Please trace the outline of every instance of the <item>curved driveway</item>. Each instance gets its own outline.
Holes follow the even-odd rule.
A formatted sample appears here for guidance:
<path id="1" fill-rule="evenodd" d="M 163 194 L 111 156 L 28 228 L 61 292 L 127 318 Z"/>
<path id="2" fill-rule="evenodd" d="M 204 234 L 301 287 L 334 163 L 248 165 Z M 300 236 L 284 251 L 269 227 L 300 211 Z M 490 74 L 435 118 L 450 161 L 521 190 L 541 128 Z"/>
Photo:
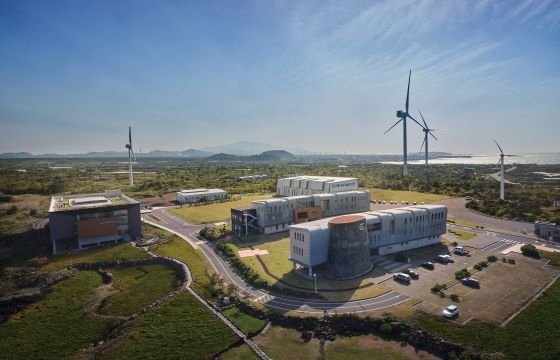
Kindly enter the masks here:
<path id="1" fill-rule="evenodd" d="M 144 214 L 142 220 L 152 225 L 171 231 L 201 250 L 209 261 L 216 272 L 222 275 L 227 283 L 234 283 L 242 292 L 246 290 L 250 300 L 279 310 L 309 313 L 323 313 L 324 311 L 341 313 L 364 312 L 382 309 L 400 304 L 410 299 L 410 297 L 393 291 L 374 297 L 366 299 L 342 302 L 330 302 L 314 300 L 297 300 L 276 296 L 255 288 L 250 285 L 236 273 L 227 260 L 221 257 L 213 245 L 203 240 L 197 239 L 197 232 L 204 226 L 191 224 L 169 213 L 164 209 L 156 209 L 150 214 Z"/>

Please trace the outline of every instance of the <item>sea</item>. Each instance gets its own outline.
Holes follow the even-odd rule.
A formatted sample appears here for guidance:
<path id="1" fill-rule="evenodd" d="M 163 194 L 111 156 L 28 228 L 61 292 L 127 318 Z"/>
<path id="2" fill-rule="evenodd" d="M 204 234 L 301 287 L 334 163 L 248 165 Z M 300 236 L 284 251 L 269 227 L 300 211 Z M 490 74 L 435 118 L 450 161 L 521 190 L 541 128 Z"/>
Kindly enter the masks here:
<path id="1" fill-rule="evenodd" d="M 499 160 L 499 155 L 495 154 L 485 154 L 481 155 L 464 155 L 466 156 L 456 155 L 450 157 L 430 158 L 429 161 L 432 164 L 470 164 L 474 165 L 497 164 Z M 560 164 L 560 152 L 556 152 L 552 153 L 531 153 L 519 154 L 507 158 L 506 162 L 509 164 L 539 164 L 543 165 Z M 408 164 L 423 164 L 425 160 L 409 160 Z M 382 164 L 402 164 L 402 161 L 386 161 Z"/>

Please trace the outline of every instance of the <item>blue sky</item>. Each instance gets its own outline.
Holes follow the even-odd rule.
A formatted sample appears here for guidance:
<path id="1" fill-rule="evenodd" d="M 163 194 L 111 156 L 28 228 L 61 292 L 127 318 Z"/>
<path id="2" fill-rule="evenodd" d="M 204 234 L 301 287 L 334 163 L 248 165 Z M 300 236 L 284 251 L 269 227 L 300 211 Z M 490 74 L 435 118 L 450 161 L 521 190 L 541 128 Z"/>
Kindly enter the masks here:
<path id="1" fill-rule="evenodd" d="M 417 0 L 345 1 L 50 1 L 0 0 L 0 151 L 29 151 L 35 153 L 123 150 L 129 124 L 133 126 L 135 145 L 145 151 L 156 149 L 176 150 L 250 140 L 318 151 L 357 153 L 398 153 L 402 151 L 402 128 L 383 134 L 396 120 L 395 111 L 404 107 L 408 70 L 412 68 L 411 109 L 414 116 L 420 108 L 430 126 L 438 130 L 429 149 L 459 153 L 495 153 L 493 138 L 498 140 L 506 152 L 531 152 L 560 151 L 560 1 L 490 1 L 421 1 Z M 423 138 L 420 129 L 409 125 L 409 150 L 417 151 Z"/>

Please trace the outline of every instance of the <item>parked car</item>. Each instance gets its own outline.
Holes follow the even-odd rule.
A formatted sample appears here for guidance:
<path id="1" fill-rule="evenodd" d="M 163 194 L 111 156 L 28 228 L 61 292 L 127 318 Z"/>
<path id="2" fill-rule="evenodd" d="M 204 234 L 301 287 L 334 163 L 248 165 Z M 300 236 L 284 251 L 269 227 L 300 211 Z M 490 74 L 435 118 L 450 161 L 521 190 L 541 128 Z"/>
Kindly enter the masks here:
<path id="1" fill-rule="evenodd" d="M 435 266 L 434 263 L 430 262 L 425 262 L 421 264 L 422 266 L 423 267 L 430 270 L 434 270 Z"/>
<path id="2" fill-rule="evenodd" d="M 454 263 L 454 259 L 451 255 L 447 254 L 442 256 L 446 257 L 448 262 Z"/>
<path id="3" fill-rule="evenodd" d="M 452 318 L 457 316 L 459 312 L 459 310 L 457 306 L 455 305 L 451 305 L 449 306 L 448 306 L 443 310 L 442 315 L 447 318 Z"/>
<path id="4" fill-rule="evenodd" d="M 465 256 L 466 256 L 470 255 L 468 251 L 466 250 L 461 246 L 458 246 L 454 248 L 453 252 L 458 255 Z"/>
<path id="5" fill-rule="evenodd" d="M 412 278 L 414 279 L 418 279 L 419 277 L 419 273 L 413 269 L 410 268 L 405 270 L 402 272 L 408 275 Z"/>
<path id="6" fill-rule="evenodd" d="M 401 201 L 401 204 L 404 205 L 405 205 L 405 201 Z"/>
<path id="7" fill-rule="evenodd" d="M 465 196 L 465 201 L 471 201 L 474 199 L 470 196 Z"/>
<path id="8" fill-rule="evenodd" d="M 461 278 L 461 283 L 464 285 L 475 288 L 480 288 L 480 284 L 478 280 L 477 279 L 469 278 L 463 278 L 462 280 Z"/>
<path id="9" fill-rule="evenodd" d="M 446 255 L 438 255 L 435 260 L 441 263 L 446 264 L 449 262 L 449 261 Z"/>
<path id="10" fill-rule="evenodd" d="M 397 273 L 393 275 L 393 279 L 397 281 L 399 281 L 405 283 L 410 283 L 411 277 L 408 275 L 404 273 Z"/>

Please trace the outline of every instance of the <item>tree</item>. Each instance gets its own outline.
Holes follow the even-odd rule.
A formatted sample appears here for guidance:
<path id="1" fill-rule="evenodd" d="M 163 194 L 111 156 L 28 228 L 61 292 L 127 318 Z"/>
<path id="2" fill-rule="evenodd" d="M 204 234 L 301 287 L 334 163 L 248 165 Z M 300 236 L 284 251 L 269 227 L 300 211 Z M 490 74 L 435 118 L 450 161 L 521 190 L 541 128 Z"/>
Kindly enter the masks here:
<path id="1" fill-rule="evenodd" d="M 523 255 L 535 258 L 540 258 L 540 254 L 538 250 L 534 245 L 530 244 L 526 244 L 521 247 L 521 250 L 523 254 Z"/>

